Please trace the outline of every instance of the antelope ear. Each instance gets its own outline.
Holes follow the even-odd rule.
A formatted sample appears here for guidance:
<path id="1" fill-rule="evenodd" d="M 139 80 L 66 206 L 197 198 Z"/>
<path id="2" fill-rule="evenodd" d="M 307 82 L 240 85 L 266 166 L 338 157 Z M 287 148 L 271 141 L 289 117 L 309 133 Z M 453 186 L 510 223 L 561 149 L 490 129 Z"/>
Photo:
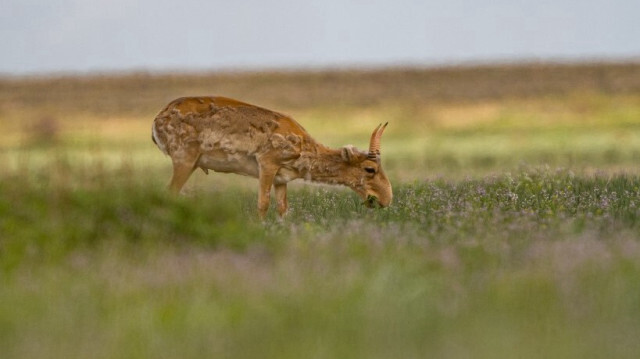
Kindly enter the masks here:
<path id="1" fill-rule="evenodd" d="M 344 161 L 349 163 L 353 163 L 358 162 L 359 154 L 359 152 L 353 146 L 349 145 L 345 146 L 341 149 L 341 156 Z"/>

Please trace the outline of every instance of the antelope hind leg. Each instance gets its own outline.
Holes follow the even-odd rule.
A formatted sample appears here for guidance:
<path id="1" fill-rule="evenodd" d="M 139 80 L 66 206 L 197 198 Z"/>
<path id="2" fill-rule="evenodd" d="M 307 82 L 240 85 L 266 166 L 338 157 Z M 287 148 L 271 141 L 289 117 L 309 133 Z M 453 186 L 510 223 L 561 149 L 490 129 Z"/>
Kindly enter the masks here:
<path id="1" fill-rule="evenodd" d="M 196 165 L 200 156 L 199 152 L 192 150 L 183 150 L 172 154 L 173 171 L 173 175 L 168 189 L 173 193 L 178 194 L 182 188 L 196 168 Z"/>

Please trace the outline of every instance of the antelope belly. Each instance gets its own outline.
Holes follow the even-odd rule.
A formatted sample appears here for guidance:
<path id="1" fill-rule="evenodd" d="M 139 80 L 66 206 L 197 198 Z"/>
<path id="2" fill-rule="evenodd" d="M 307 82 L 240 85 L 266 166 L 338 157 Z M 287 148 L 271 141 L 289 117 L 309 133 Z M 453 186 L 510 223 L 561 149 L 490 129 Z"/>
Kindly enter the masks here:
<path id="1" fill-rule="evenodd" d="M 231 154 L 222 152 L 211 152 L 206 154 L 202 154 L 198 162 L 199 167 L 210 169 L 216 172 L 229 173 L 233 173 L 255 177 L 258 178 L 258 164 L 254 156 L 250 156 L 246 154 L 236 153 Z"/>

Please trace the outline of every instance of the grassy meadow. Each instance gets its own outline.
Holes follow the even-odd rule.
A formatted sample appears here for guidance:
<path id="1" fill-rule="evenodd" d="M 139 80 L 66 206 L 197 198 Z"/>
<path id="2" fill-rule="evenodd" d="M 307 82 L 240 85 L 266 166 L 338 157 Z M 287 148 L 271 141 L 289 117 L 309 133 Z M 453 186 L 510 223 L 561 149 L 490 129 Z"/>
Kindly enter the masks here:
<path id="1" fill-rule="evenodd" d="M 158 74 L 126 74 L 0 78 L 0 357 L 9 358 L 635 358 L 640 350 L 640 165 L 640 64 L 532 64 L 430 69 L 397 69 L 268 73 Z M 295 183 L 289 188 L 290 214 L 281 223 L 272 212 L 265 224 L 256 219 L 257 181 L 242 176 L 196 172 L 179 198 L 166 193 L 172 165 L 150 140 L 151 119 L 174 97 L 204 94 L 226 95 L 292 115 L 319 141 L 332 146 L 352 144 L 365 149 L 371 132 L 379 122 L 390 122 L 382 141 L 383 165 L 394 186 L 394 203 L 387 209 L 368 210 L 350 189 Z"/>

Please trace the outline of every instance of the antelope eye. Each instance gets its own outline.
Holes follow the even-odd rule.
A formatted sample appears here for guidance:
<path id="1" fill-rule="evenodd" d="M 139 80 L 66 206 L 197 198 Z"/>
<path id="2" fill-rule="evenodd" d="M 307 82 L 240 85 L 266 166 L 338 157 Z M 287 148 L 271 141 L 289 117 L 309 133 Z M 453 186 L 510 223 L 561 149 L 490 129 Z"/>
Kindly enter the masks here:
<path id="1" fill-rule="evenodd" d="M 375 173 L 375 168 L 371 167 L 365 167 L 365 171 L 368 173 L 373 174 Z"/>

